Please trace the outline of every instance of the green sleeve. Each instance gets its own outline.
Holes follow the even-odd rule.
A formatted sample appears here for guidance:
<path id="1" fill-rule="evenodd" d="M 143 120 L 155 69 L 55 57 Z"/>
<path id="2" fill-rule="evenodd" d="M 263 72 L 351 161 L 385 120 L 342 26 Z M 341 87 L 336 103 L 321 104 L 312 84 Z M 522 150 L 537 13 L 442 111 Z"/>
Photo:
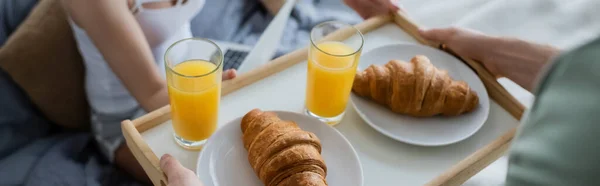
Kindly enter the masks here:
<path id="1" fill-rule="evenodd" d="M 527 185 L 562 186 L 593 185 L 600 185 L 600 68 L 600 38 L 559 57 L 538 86 L 535 103 L 529 111 L 529 115 L 524 119 L 521 127 L 511 147 L 506 185 L 513 186 Z"/>

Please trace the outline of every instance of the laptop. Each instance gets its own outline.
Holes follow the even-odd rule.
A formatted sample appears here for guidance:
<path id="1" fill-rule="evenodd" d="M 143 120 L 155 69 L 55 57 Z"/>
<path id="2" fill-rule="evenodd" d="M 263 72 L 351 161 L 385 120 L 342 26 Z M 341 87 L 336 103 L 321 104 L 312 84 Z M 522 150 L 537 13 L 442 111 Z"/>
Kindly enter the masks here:
<path id="1" fill-rule="evenodd" d="M 252 47 L 245 45 L 238 44 L 229 42 L 219 41 L 215 41 L 215 42 L 221 49 L 223 53 L 224 57 L 224 61 L 223 70 L 234 69 L 238 70 L 241 65 L 246 57 L 250 52 L 252 49 Z"/>
<path id="2" fill-rule="evenodd" d="M 244 73 L 268 62 L 274 55 L 279 45 L 286 24 L 296 0 L 286 0 L 285 4 L 281 7 L 276 15 L 260 37 L 253 49 L 249 46 L 229 42 L 219 41 L 214 42 L 223 50 L 224 60 L 223 70 L 236 69 L 239 74 Z"/>

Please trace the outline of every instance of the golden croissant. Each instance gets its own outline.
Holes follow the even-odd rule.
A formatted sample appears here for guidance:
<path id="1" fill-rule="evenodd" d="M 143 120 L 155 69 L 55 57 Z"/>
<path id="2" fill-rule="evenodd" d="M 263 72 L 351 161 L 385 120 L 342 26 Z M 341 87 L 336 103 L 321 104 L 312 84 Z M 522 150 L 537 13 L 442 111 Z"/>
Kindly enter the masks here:
<path id="1" fill-rule="evenodd" d="M 248 160 L 251 166 L 258 177 L 266 186 L 327 186 L 325 178 L 327 169 L 324 161 L 321 156 L 321 145 L 320 141 L 315 134 L 305 131 L 298 127 L 295 122 L 281 120 L 274 112 L 264 112 L 258 109 L 254 109 L 248 113 L 242 118 L 241 125 L 243 143 L 245 148 L 248 152 Z"/>
<path id="2" fill-rule="evenodd" d="M 478 104 L 479 99 L 476 93 L 463 81 L 455 81 L 448 75 L 447 71 L 436 68 L 426 56 L 418 55 L 411 59 L 410 63 L 397 60 L 392 60 L 383 66 L 377 65 L 371 65 L 365 70 L 356 74 L 352 89 L 357 95 L 369 98 L 380 104 L 385 105 L 390 108 L 393 112 L 419 117 L 432 116 L 440 114 L 451 116 L 457 115 L 474 110 Z"/>

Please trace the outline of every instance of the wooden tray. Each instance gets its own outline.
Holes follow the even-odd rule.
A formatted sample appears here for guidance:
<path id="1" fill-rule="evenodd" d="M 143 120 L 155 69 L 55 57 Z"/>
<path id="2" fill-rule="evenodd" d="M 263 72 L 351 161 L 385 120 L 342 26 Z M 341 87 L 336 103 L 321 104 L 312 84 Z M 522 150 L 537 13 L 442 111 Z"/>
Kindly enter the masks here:
<path id="1" fill-rule="evenodd" d="M 163 135 L 171 135 L 171 133 L 163 131 L 170 128 L 170 107 L 166 106 L 132 121 L 126 120 L 122 122 L 122 130 L 128 146 L 136 158 L 155 185 L 167 185 L 168 181 L 165 175 L 159 167 L 159 159 L 147 141 L 141 133 L 152 133 L 156 135 L 157 131 L 161 129 Z M 474 150 L 467 150 L 468 154 L 448 165 L 440 165 L 440 167 L 446 167 L 431 177 L 430 181 L 419 183 L 427 185 L 460 185 L 504 154 L 508 147 L 516 131 L 516 127 L 509 130 L 502 130 L 503 135 L 487 140 L 488 144 L 475 144 L 481 142 L 470 142 L 469 147 L 474 146 L 481 147 Z M 232 96 L 243 96 L 237 90 L 279 73 L 306 60 L 308 52 L 305 47 L 271 61 L 263 66 L 241 75 L 235 79 L 223 82 L 222 91 L 222 104 Z M 504 120 L 511 119 L 515 124 L 524 112 L 524 106 L 520 103 L 485 69 L 478 63 L 470 59 L 455 55 L 466 63 L 477 73 L 485 85 L 489 95 L 505 112 L 496 115 L 507 115 L 492 120 L 506 127 Z M 368 43 L 368 33 L 372 31 L 389 29 L 390 25 L 394 25 L 400 28 L 417 42 L 426 45 L 441 49 L 454 55 L 451 49 L 445 47 L 441 44 L 428 41 L 418 35 L 418 25 L 413 22 L 401 12 L 391 15 L 375 17 L 354 26 L 365 35 Z M 432 154 L 454 148 L 463 148 L 463 146 L 445 147 L 435 150 L 421 150 L 413 157 L 419 157 L 425 153 Z M 348 39 L 351 30 L 341 30 L 328 36 L 329 38 Z M 421 147 L 410 146 L 389 140 L 384 137 L 376 137 L 380 140 L 393 145 L 399 145 L 409 149 L 415 149 Z M 197 152 L 182 152 L 184 157 L 194 162 L 197 157 Z M 377 159 L 377 154 L 365 155 L 359 151 L 359 157 L 364 165 L 363 157 L 370 159 Z M 181 161 L 187 168 L 195 168 L 195 163 Z M 341 132 L 360 129 L 338 128 Z M 296 76 L 300 73 L 290 72 L 285 76 Z M 362 139 L 350 140 L 353 144 L 362 142 Z M 174 142 L 169 144 L 170 148 L 178 148 Z M 491 107 L 490 118 L 494 118 Z M 395 184 L 400 183 L 404 180 L 396 180 Z M 347 120 L 361 120 L 355 117 Z M 243 101 L 234 104 L 244 105 Z M 234 108 L 230 105 L 220 106 Z M 370 131 L 372 135 L 376 135 L 374 131 Z M 344 126 L 343 120 L 339 126 Z M 369 130 L 368 127 L 359 130 Z M 162 141 L 166 138 L 172 138 L 163 136 Z M 415 174 L 421 170 L 414 170 Z M 387 152 L 379 152 L 380 155 Z M 505 118 L 511 116 L 515 118 Z M 223 123 L 228 121 L 219 121 Z"/>

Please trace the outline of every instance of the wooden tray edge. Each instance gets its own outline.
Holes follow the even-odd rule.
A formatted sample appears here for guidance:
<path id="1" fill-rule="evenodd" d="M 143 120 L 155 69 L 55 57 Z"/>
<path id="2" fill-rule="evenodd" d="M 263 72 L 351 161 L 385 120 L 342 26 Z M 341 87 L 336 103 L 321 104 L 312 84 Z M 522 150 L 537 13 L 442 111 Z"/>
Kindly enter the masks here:
<path id="1" fill-rule="evenodd" d="M 155 153 L 151 149 L 148 144 L 144 141 L 141 135 L 135 127 L 133 122 L 128 120 L 123 121 L 121 126 L 126 143 L 132 153 L 136 159 L 140 164 L 154 185 L 166 186 L 168 182 L 167 178 L 163 171 L 160 168 L 159 160 Z"/>
<path id="2" fill-rule="evenodd" d="M 132 121 L 126 120 L 122 122 L 122 132 L 125 137 L 128 146 L 151 180 L 154 185 L 167 185 L 168 181 L 164 173 L 160 168 L 159 163 L 159 159 L 149 146 L 143 139 L 140 133 L 152 128 L 169 120 L 171 108 L 168 105 L 151 112 Z M 264 65 L 239 76 L 234 79 L 223 82 L 222 87 L 222 96 L 226 95 L 237 90 L 274 74 L 282 71 L 300 62 L 304 61 L 308 53 L 308 48 L 306 47 L 294 51 L 269 62 Z M 387 15 L 370 18 L 354 26 L 363 33 L 367 33 L 383 25 L 392 21 L 392 16 Z M 325 40 L 332 39 L 342 39 L 350 37 L 348 30 L 335 32 L 324 38 Z"/>
<path id="3" fill-rule="evenodd" d="M 419 26 L 411 20 L 401 10 L 394 15 L 394 22 L 400 27 L 422 44 L 443 50 L 455 56 L 463 61 L 475 71 L 483 82 L 490 97 L 514 117 L 520 119 L 523 114 L 525 107 L 508 92 L 503 86 L 499 84 L 496 78 L 486 69 L 479 63 L 469 58 L 458 55 L 449 48 L 442 48 L 440 43 L 434 43 L 423 38 L 418 34 Z M 511 141 L 514 137 L 516 129 L 515 127 L 490 143 L 484 147 L 478 150 L 459 162 L 443 173 L 426 184 L 429 186 L 439 186 L 460 185 L 503 155 L 507 151 Z"/>

